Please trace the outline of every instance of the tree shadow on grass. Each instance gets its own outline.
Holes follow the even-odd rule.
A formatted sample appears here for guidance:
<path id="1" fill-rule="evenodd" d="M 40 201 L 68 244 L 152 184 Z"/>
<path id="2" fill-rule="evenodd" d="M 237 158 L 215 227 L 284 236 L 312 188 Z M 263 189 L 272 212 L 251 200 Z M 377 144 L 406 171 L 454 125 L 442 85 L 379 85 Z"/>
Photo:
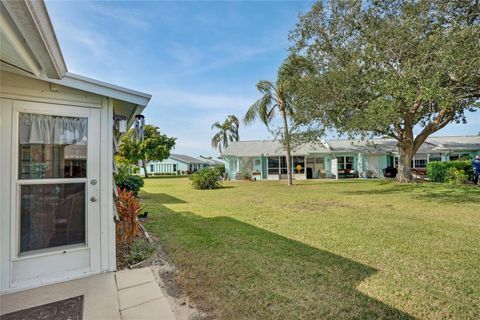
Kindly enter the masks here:
<path id="1" fill-rule="evenodd" d="M 402 184 L 391 181 L 393 182 L 381 183 L 378 184 L 379 188 L 370 188 L 367 190 L 352 190 L 340 192 L 343 194 L 363 196 L 372 195 L 386 195 L 403 194 L 409 198 L 413 197 L 423 200 L 456 204 L 463 203 L 478 203 L 480 200 L 480 188 L 472 186 L 456 185 L 424 182 L 416 184 L 417 183 Z"/>
<path id="2" fill-rule="evenodd" d="M 222 319 L 414 319 L 410 315 L 394 308 L 363 293 L 356 289 L 361 282 L 376 273 L 376 269 L 324 250 L 315 248 L 229 217 L 224 216 L 209 218 L 202 217 L 189 212 L 176 212 L 159 204 L 155 204 L 157 211 L 153 213 L 150 221 L 147 226 L 150 232 L 159 237 L 169 257 L 180 270 L 178 280 L 187 293 L 203 309 Z"/>

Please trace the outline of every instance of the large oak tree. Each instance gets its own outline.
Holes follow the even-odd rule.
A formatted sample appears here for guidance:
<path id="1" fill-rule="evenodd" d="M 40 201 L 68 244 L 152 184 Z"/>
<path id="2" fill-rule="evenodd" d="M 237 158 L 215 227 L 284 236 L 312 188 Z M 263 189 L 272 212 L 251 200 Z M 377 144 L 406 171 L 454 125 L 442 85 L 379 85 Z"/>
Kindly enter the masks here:
<path id="1" fill-rule="evenodd" d="M 303 76 L 303 84 L 297 87 L 295 101 L 295 121 L 300 124 L 319 123 L 350 135 L 377 136 L 388 136 L 398 141 L 399 161 L 397 180 L 403 182 L 411 180 L 411 160 L 428 136 L 443 128 L 452 121 L 465 122 L 465 112 L 480 108 L 480 0 L 460 1 L 432 0 L 405 1 L 395 0 L 369 1 L 353 1 L 331 1 L 326 4 L 316 3 L 309 12 L 302 16 L 291 36 L 293 43 L 292 52 L 305 58 L 313 65 L 315 70 L 312 74 Z"/>

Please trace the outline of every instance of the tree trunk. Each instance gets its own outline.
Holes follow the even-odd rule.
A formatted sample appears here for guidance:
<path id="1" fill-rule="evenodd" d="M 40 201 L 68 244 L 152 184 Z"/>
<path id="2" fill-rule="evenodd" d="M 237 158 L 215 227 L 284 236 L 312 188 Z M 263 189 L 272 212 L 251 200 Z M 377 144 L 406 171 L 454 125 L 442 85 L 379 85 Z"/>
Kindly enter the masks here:
<path id="1" fill-rule="evenodd" d="M 399 155 L 398 170 L 396 180 L 403 183 L 410 182 L 412 179 L 412 173 L 411 171 L 412 167 L 411 163 L 413 158 L 413 143 L 411 143 L 407 142 L 399 142 Z"/>
<path id="2" fill-rule="evenodd" d="M 148 175 L 146 165 L 146 160 L 142 160 L 142 166 L 144 170 L 145 178 L 148 178 Z"/>
<path id="3" fill-rule="evenodd" d="M 292 161 L 291 154 L 290 139 L 288 125 L 286 111 L 283 107 L 281 111 L 284 127 L 284 141 L 286 150 L 286 154 L 287 174 L 288 186 L 291 186 L 293 183 L 292 174 L 291 159 Z"/>

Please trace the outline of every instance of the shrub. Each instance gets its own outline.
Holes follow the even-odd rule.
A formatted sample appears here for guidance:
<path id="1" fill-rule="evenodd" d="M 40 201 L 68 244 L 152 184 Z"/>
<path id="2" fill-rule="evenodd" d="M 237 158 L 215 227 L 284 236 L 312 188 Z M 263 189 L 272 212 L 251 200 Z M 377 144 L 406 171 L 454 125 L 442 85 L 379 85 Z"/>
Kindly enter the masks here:
<path id="1" fill-rule="evenodd" d="M 115 175 L 115 181 L 118 188 L 119 186 L 120 190 L 123 190 L 132 191 L 135 196 L 137 196 L 140 189 L 144 184 L 143 178 L 139 176 L 133 175 L 124 172 L 118 171 L 120 172 Z"/>
<path id="2" fill-rule="evenodd" d="M 431 162 L 427 164 L 427 174 L 431 182 L 448 182 L 447 178 L 450 173 L 450 179 L 454 175 L 459 174 L 451 169 L 454 169 L 458 171 L 463 171 L 463 175 L 465 175 L 468 179 L 473 173 L 472 165 L 470 160 L 460 160 L 462 161 L 439 162 L 440 161 Z"/>
<path id="3" fill-rule="evenodd" d="M 130 252 L 126 258 L 126 263 L 130 265 L 140 262 L 147 259 L 151 257 L 156 250 L 156 246 L 155 244 L 143 239 L 138 239 L 133 242 L 131 247 Z"/>
<path id="4" fill-rule="evenodd" d="M 223 165 L 216 165 L 212 168 L 217 171 L 218 175 L 218 176 L 223 177 L 225 172 L 225 166 Z"/>
<path id="5" fill-rule="evenodd" d="M 138 232 L 138 216 L 142 210 L 139 199 L 133 195 L 132 191 L 123 190 L 119 190 L 119 196 L 115 203 L 117 211 L 120 221 L 117 225 L 117 234 L 118 240 L 124 240 L 128 245 L 132 245 L 134 239 Z"/>
<path id="6" fill-rule="evenodd" d="M 451 184 L 461 184 L 465 183 L 468 179 L 468 177 L 464 170 L 458 170 L 458 169 L 454 167 L 450 167 L 447 171 L 445 179 L 445 181 Z"/>
<path id="7" fill-rule="evenodd" d="M 210 168 L 206 168 L 202 170 L 195 173 L 191 175 L 192 185 L 195 189 L 216 189 L 221 187 L 219 180 L 220 177 L 216 169 Z"/>

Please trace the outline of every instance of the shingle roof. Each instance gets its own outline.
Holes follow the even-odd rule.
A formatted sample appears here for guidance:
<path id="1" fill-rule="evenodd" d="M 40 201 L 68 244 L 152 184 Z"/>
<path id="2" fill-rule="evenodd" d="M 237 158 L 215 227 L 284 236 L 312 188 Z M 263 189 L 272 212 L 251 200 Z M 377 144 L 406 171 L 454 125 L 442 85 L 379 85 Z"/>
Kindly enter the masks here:
<path id="1" fill-rule="evenodd" d="M 347 139 L 329 140 L 324 143 L 311 143 L 302 145 L 296 148 L 291 155 L 302 155 L 320 153 L 351 152 L 356 153 L 378 153 L 397 152 L 397 141 L 393 139 L 383 139 L 378 139 L 363 140 L 357 139 L 351 140 Z M 455 150 L 480 150 L 480 136 L 451 136 L 447 137 L 429 137 L 417 153 L 454 151 Z M 284 153 L 280 142 L 271 140 L 257 140 L 255 141 L 246 141 L 232 142 L 223 153 L 223 156 L 247 156 L 272 155 L 283 155 Z"/>
<path id="2" fill-rule="evenodd" d="M 190 163 L 195 164 L 204 164 L 207 162 L 196 158 L 188 156 L 189 155 L 175 154 L 170 154 L 170 158 L 175 159 L 175 160 L 190 164 Z"/>

